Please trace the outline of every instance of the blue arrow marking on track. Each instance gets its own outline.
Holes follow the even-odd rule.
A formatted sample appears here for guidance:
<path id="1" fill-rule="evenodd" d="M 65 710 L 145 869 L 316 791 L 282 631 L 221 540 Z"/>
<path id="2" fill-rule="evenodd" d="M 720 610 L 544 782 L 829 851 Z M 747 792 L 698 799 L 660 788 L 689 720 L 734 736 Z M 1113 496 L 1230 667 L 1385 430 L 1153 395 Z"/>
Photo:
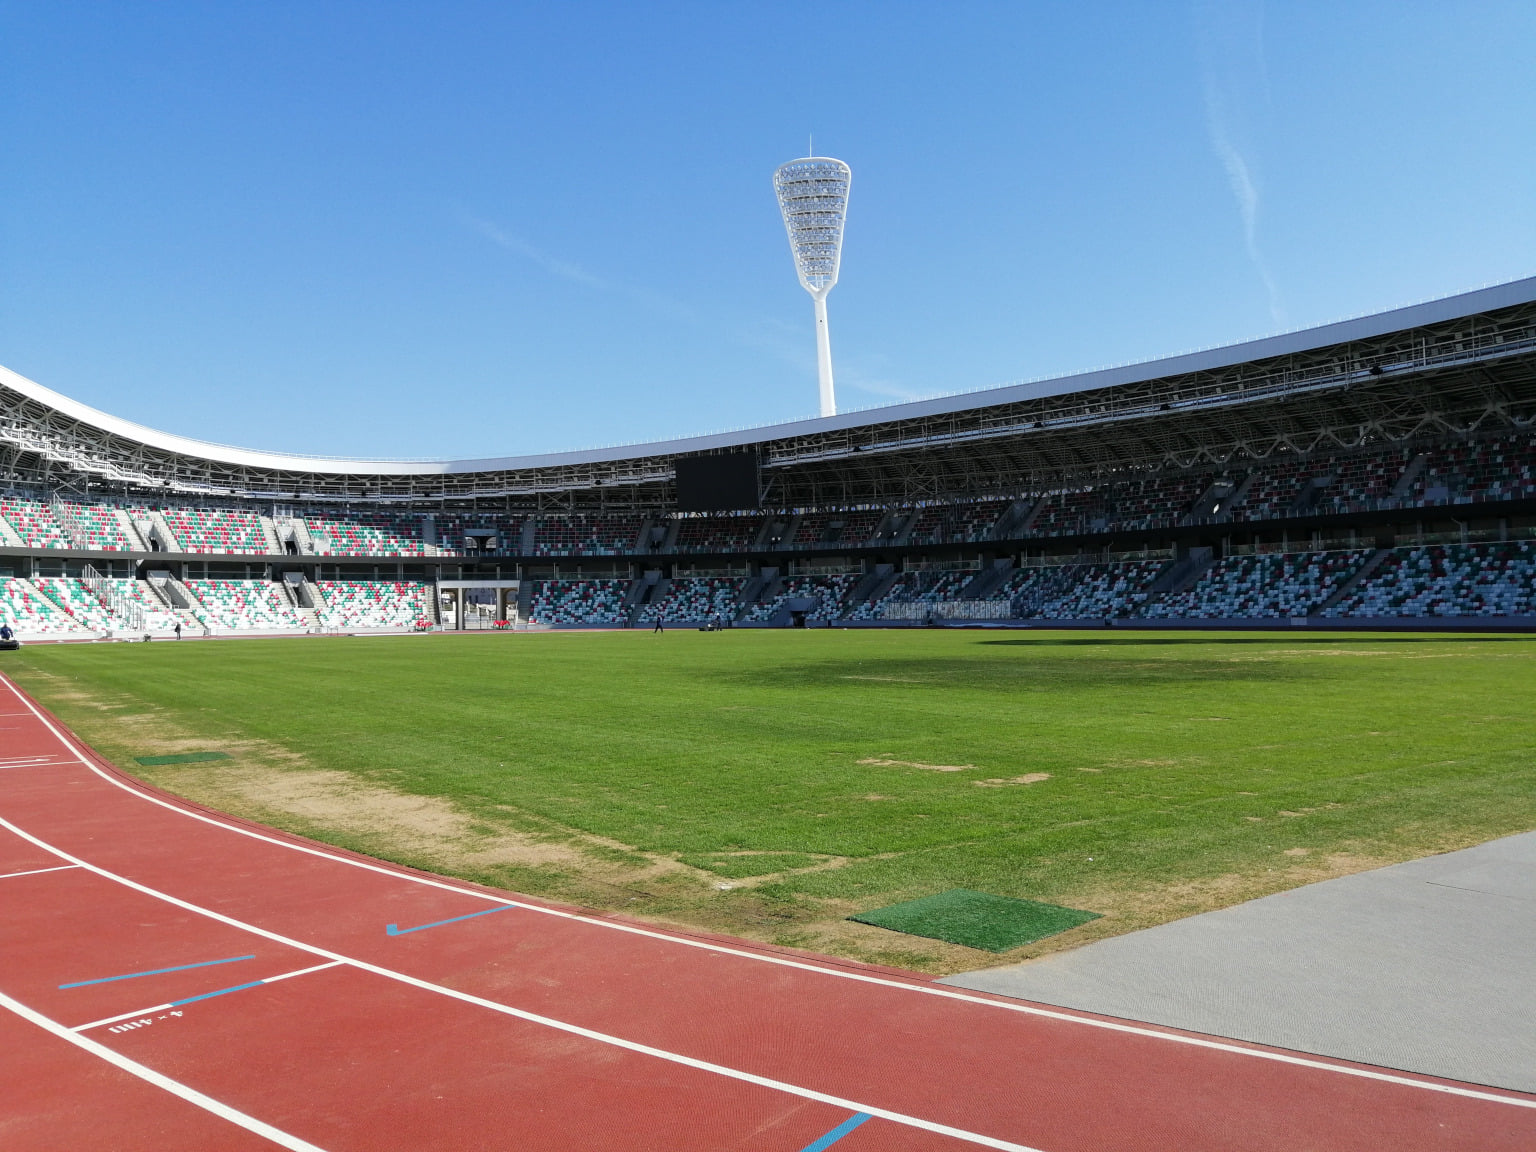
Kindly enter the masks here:
<path id="1" fill-rule="evenodd" d="M 159 969 L 63 984 L 58 986 L 61 990 L 65 989 L 154 975 L 234 962 L 255 959 L 254 955 L 241 956 L 195 963 Z"/>
<path id="2" fill-rule="evenodd" d="M 863 1113 L 857 1113 L 844 1122 L 804 1148 L 801 1152 L 822 1152 L 836 1142 L 873 1117 L 869 1114 Z"/>
<path id="3" fill-rule="evenodd" d="M 397 936 L 458 922 L 494 913 L 512 910 L 512 906 L 505 906 L 485 910 L 436 922 L 403 929 L 394 924 L 386 925 L 386 933 L 390 936 Z"/>

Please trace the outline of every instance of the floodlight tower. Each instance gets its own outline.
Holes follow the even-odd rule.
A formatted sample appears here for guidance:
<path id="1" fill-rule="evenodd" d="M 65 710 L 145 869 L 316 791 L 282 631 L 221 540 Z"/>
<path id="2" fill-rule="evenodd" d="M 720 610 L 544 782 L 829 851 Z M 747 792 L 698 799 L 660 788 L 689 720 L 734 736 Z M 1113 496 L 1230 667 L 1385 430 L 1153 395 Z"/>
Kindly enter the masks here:
<path id="1" fill-rule="evenodd" d="M 852 172 L 846 163 L 829 157 L 809 157 L 785 163 L 774 172 L 774 184 L 801 285 L 813 296 L 816 325 L 821 416 L 835 415 L 836 410 L 825 297 L 837 283 L 845 219 Z"/>

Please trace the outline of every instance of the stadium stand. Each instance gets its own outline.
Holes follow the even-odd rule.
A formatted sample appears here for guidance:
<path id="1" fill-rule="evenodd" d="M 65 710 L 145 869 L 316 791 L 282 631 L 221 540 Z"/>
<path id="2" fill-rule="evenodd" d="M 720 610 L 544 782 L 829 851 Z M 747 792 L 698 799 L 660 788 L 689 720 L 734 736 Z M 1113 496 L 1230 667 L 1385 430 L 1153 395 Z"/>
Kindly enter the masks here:
<path id="1" fill-rule="evenodd" d="M 187 587 L 200 603 L 201 608 L 192 610 L 204 623 L 212 627 L 234 630 L 303 630 L 305 623 L 292 606 L 285 600 L 276 585 L 269 581 L 252 579 L 198 579 L 184 581 Z"/>
<path id="2" fill-rule="evenodd" d="M 24 635 L 61 636 L 78 636 L 86 631 L 86 626 L 79 622 L 57 602 L 40 591 L 27 579 L 11 577 L 0 581 L 0 618 L 17 632 Z"/>
<path id="3" fill-rule="evenodd" d="M 32 500 L 9 497 L 0 497 L 0 515 L 25 547 L 48 549 L 70 547 L 70 543 L 48 504 Z"/>
<path id="4" fill-rule="evenodd" d="M 713 620 L 732 621 L 737 613 L 743 582 L 740 578 L 718 577 L 693 577 L 672 580 L 662 599 L 644 605 L 639 616 L 641 622 L 650 623 L 660 619 L 670 622 L 701 622 Z"/>
<path id="5" fill-rule="evenodd" d="M 112 614 L 106 606 L 78 579 L 67 577 L 39 577 L 32 578 L 33 584 L 56 604 L 82 628 L 100 631 L 116 630 L 124 627 L 124 622 Z"/>
<path id="6" fill-rule="evenodd" d="M 848 545 L 857 546 L 866 544 L 885 515 L 884 510 L 866 510 L 846 512 L 814 513 L 802 516 L 789 547 L 799 549 L 806 549 Z"/>
<path id="7" fill-rule="evenodd" d="M 643 524 L 643 518 L 618 514 L 571 514 L 562 516 L 540 516 L 535 531 L 533 555 L 541 557 L 560 556 L 600 556 L 619 555 L 633 553 Z"/>
<path id="8" fill-rule="evenodd" d="M 419 557 L 427 554 L 427 549 L 419 537 L 411 535 L 409 526 L 389 517 L 381 516 L 345 520 L 329 518 L 304 517 L 303 521 L 317 556 L 386 556 Z"/>
<path id="9" fill-rule="evenodd" d="M 531 600 L 530 621 L 542 624 L 584 624 L 621 625 L 628 621 L 629 611 L 624 602 L 628 581 L 609 579 L 592 580 L 552 580 L 539 582 Z"/>
<path id="10" fill-rule="evenodd" d="M 807 622 L 824 622 L 840 618 L 842 614 L 842 602 L 858 580 L 855 575 L 834 574 L 828 575 L 797 576 L 788 579 L 777 594 L 752 606 L 744 618 L 747 622 L 770 622 L 783 610 L 787 610 L 791 600 L 810 600 L 815 602 L 813 608 L 806 613 Z"/>
<path id="11" fill-rule="evenodd" d="M 696 517 L 682 517 L 677 520 L 678 532 L 675 548 L 677 552 L 687 554 L 730 552 L 744 552 L 751 548 L 763 527 L 763 519 L 759 517 L 712 518 Z"/>
<path id="12" fill-rule="evenodd" d="M 322 627 L 337 629 L 412 629 L 429 619 L 431 586 L 419 581 L 325 581 L 316 583 L 325 606 L 317 612 Z"/>
<path id="13" fill-rule="evenodd" d="M 76 547 L 105 552 L 131 551 L 141 547 L 126 535 L 113 507 L 100 504 L 81 504 L 62 500 L 59 507 L 67 521 L 66 532 Z"/>
<path id="14" fill-rule="evenodd" d="M 1331 617 L 1434 616 L 1492 616 L 1536 614 L 1536 547 L 1527 542 L 1484 545 L 1433 546 L 1393 550 L 1384 563 L 1324 614 Z"/>
<path id="15" fill-rule="evenodd" d="M 1072 568 L 1073 582 L 1057 595 L 1044 594 L 1032 610 L 1032 616 L 1050 619 L 1109 618 L 1133 615 L 1146 599 L 1148 587 L 1167 565 L 1160 561 L 1133 561 L 1116 564 L 1091 564 Z"/>
<path id="16" fill-rule="evenodd" d="M 177 621 L 175 616 L 140 580 L 125 578 L 112 578 L 105 581 L 106 585 L 119 596 L 137 605 L 143 614 L 145 627 L 152 632 L 164 632 L 173 630 Z"/>
<path id="17" fill-rule="evenodd" d="M 1216 562 L 1189 589 L 1163 597 L 1148 605 L 1143 614 L 1150 618 L 1271 618 L 1304 617 L 1320 609 L 1337 587 L 1358 571 L 1370 555 L 1369 551 L 1353 550 L 1302 554 L 1234 556 Z"/>
<path id="18" fill-rule="evenodd" d="M 881 595 L 855 605 L 845 618 L 855 621 L 879 620 L 885 618 L 887 606 L 900 603 L 937 603 L 960 599 L 959 593 L 978 575 L 975 571 L 917 572 L 899 574 L 889 588 Z"/>
<path id="19" fill-rule="evenodd" d="M 198 576 L 199 611 L 220 627 L 404 626 L 431 580 L 502 587 L 521 578 L 523 612 L 556 624 L 721 616 L 728 607 L 747 622 L 783 624 L 809 603 L 811 621 L 922 623 L 913 605 L 945 606 L 934 618 L 1215 620 L 1529 614 L 1528 565 L 1536 512 L 1536 277 L 1332 326 L 1086 376 L 949 396 L 822 421 L 654 444 L 534 458 L 359 467 L 188 442 L 79 415 L 13 376 L 0 374 L 0 442 L 9 463 L 0 510 L 0 577 L 18 581 L 10 601 L 39 619 L 100 623 L 96 594 L 109 614 L 181 619 L 137 582 L 68 584 L 59 550 L 128 555 L 89 558 L 116 576 L 162 572 L 179 604 L 177 577 Z M 680 513 L 676 459 L 742 447 L 761 459 L 765 509 Z M 338 586 L 324 609 L 297 609 L 267 582 L 299 569 Z M 712 576 L 689 575 L 684 559 L 704 553 Z M 791 553 L 827 555 L 799 576 Z M 542 558 L 616 557 L 584 568 Z"/>
<path id="20" fill-rule="evenodd" d="M 257 514 L 247 510 L 167 507 L 161 513 L 183 552 L 198 554 L 262 554 L 270 551 Z"/>
<path id="21" fill-rule="evenodd" d="M 906 542 L 911 545 L 924 545 L 978 542 L 990 538 L 993 529 L 1010 506 L 1007 502 L 969 503 L 929 503 L 916 510 L 916 516 L 906 534 Z"/>

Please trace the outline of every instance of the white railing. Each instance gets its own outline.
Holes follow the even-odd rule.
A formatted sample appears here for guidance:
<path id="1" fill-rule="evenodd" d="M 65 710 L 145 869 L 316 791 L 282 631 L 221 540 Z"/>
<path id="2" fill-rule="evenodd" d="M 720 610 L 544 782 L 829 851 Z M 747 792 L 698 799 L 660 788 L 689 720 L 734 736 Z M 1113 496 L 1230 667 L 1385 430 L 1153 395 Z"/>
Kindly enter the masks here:
<path id="1" fill-rule="evenodd" d="M 884 606 L 884 619 L 891 620 L 964 619 L 1007 619 L 1011 617 L 1011 606 L 1008 600 L 965 600 L 929 602 L 911 601 L 891 603 Z"/>
<path id="2" fill-rule="evenodd" d="M 102 576 L 94 566 L 88 563 L 83 566 L 81 582 L 110 614 L 122 622 L 130 631 L 145 631 L 146 621 L 144 609 L 138 602 L 125 595 L 114 582 Z"/>

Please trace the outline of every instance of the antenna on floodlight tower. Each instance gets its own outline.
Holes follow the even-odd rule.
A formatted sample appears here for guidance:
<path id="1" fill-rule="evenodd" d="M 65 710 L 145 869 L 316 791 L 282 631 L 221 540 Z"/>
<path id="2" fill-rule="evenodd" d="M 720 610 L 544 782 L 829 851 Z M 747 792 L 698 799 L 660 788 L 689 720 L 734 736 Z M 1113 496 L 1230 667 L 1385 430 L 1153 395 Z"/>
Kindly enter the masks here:
<path id="1" fill-rule="evenodd" d="M 836 411 L 825 298 L 838 279 L 842 240 L 851 178 L 850 166 L 839 160 L 825 157 L 807 157 L 784 164 L 774 173 L 774 184 L 801 285 L 813 296 L 816 324 L 821 416 L 832 416 Z"/>

